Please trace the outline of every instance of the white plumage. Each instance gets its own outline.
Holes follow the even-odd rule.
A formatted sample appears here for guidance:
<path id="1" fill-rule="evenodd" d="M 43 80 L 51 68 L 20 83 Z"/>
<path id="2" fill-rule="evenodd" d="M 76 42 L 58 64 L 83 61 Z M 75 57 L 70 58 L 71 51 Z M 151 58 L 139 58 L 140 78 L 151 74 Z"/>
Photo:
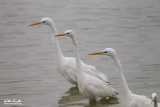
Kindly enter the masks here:
<path id="1" fill-rule="evenodd" d="M 62 53 L 59 45 L 58 38 L 57 38 L 53 36 L 58 34 L 58 33 L 55 25 L 52 19 L 45 17 L 43 18 L 42 18 L 40 22 L 38 22 L 28 25 L 30 26 L 42 24 L 49 26 L 52 32 L 52 38 L 54 45 L 55 57 L 56 67 L 57 71 L 58 71 L 64 76 L 67 81 L 73 84 L 77 85 L 76 67 L 76 62 L 75 58 L 71 57 L 64 57 Z M 81 61 L 83 69 L 84 69 L 84 72 L 88 74 L 96 77 L 106 82 L 107 83 L 109 83 L 109 81 L 107 77 L 102 73 L 99 73 L 93 66 L 89 65 L 86 64 Z"/>
<path id="2" fill-rule="evenodd" d="M 62 62 L 62 66 L 60 68 L 59 66 L 59 71 L 63 71 L 61 73 L 69 82 L 73 84 L 77 84 L 76 68 L 76 62 L 75 58 L 71 57 L 65 57 Z M 82 60 L 81 62 L 82 66 L 84 70 L 84 72 L 88 74 L 96 77 L 100 79 L 109 84 L 110 84 L 110 83 L 106 76 L 102 73 L 98 72 L 94 66 L 85 64 Z"/>
<path id="3" fill-rule="evenodd" d="M 97 79 L 97 76 L 90 75 L 85 71 L 90 72 L 91 69 L 90 70 L 87 66 L 89 65 L 85 65 L 85 64 L 81 62 L 79 54 L 79 49 L 78 45 L 74 32 L 71 30 L 69 30 L 64 33 L 57 35 L 55 36 L 68 36 L 72 38 L 73 43 L 75 46 L 76 63 L 76 66 L 77 70 L 76 68 L 77 74 L 76 72 L 77 77 L 78 85 L 81 95 L 82 94 L 87 98 L 89 99 L 90 103 L 96 102 L 96 98 L 100 97 L 100 98 L 104 99 L 102 98 L 111 97 L 115 97 L 117 93 L 110 85 L 110 84 L 107 83 L 98 77 Z M 92 68 L 93 69 L 95 73 L 96 72 L 93 67 Z M 89 67 L 91 68 L 91 66 Z"/>
<path id="4" fill-rule="evenodd" d="M 151 105 L 151 99 L 147 98 L 146 96 L 133 94 L 129 89 L 126 81 L 123 74 L 122 66 L 118 57 L 115 50 L 111 48 L 107 48 L 103 50 L 104 51 L 89 54 L 89 55 L 102 54 L 107 55 L 111 57 L 112 57 L 112 58 L 115 63 L 117 71 L 117 76 L 121 90 L 120 92 L 121 96 L 122 103 L 122 107 L 154 107 L 152 103 Z M 159 102 L 158 105 L 160 106 Z"/>

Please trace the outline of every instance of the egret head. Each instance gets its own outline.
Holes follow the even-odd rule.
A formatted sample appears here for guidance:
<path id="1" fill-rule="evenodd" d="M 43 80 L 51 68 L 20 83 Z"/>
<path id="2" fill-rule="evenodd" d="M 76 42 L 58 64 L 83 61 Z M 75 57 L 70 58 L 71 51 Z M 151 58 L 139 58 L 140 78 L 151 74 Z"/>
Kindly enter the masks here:
<path id="1" fill-rule="evenodd" d="M 52 19 L 45 17 L 43 18 L 42 18 L 40 22 L 43 24 L 48 25 L 49 25 L 53 22 Z"/>
<path id="2" fill-rule="evenodd" d="M 49 18 L 45 17 L 44 16 L 41 20 L 41 21 L 28 25 L 30 26 L 42 24 L 47 25 L 51 25 L 52 22 L 53 24 L 53 20 Z"/>
<path id="3" fill-rule="evenodd" d="M 99 55 L 97 54 L 101 55 L 105 55 L 112 56 L 116 54 L 116 51 L 112 48 L 107 48 L 102 51 L 88 54 L 89 55 Z"/>
<path id="4" fill-rule="evenodd" d="M 62 34 L 55 35 L 55 37 L 62 36 L 67 36 L 73 38 L 74 33 L 75 32 L 71 30 L 67 30 L 67 31 L 64 32 L 66 33 L 60 33 Z"/>
<path id="5" fill-rule="evenodd" d="M 156 100 L 157 100 L 157 94 L 155 93 L 152 94 L 152 98 L 151 105 L 152 103 L 153 102 Z"/>

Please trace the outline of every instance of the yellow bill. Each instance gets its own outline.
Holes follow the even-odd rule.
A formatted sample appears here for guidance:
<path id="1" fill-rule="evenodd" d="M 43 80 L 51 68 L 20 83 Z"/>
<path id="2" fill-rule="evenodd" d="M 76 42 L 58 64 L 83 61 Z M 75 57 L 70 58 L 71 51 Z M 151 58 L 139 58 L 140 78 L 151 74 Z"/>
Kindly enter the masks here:
<path id="1" fill-rule="evenodd" d="M 151 103 L 151 105 L 154 100 L 154 98 L 152 98 Z"/>
<path id="2" fill-rule="evenodd" d="M 55 37 L 62 36 L 66 35 L 64 34 L 66 33 L 60 33 L 62 34 L 55 35 Z"/>
<path id="3" fill-rule="evenodd" d="M 41 24 L 41 22 L 37 22 L 29 25 L 27 26 L 31 26 Z"/>
<path id="4" fill-rule="evenodd" d="M 103 52 L 97 52 L 88 54 L 89 55 L 94 55 L 99 54 L 103 54 Z"/>

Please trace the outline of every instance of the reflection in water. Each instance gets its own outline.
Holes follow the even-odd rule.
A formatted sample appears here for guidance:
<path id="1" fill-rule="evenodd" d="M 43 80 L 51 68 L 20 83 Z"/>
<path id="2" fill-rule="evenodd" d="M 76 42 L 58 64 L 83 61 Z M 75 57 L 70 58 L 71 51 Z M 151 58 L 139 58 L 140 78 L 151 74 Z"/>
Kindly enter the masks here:
<path id="1" fill-rule="evenodd" d="M 85 99 L 79 92 L 79 90 L 77 86 L 73 87 L 72 87 L 66 92 L 65 93 L 69 95 L 62 96 L 58 103 L 59 105 L 59 107 L 65 107 L 63 106 L 67 107 L 65 106 L 78 105 L 84 105 L 82 104 L 78 104 L 76 103 L 75 105 L 75 102 L 81 101 Z"/>
<path id="2" fill-rule="evenodd" d="M 99 103 L 98 101 L 96 105 L 89 105 L 89 104 L 83 107 L 108 107 L 115 104 L 119 104 L 118 99 L 119 98 L 108 98 L 110 99 L 105 99 L 99 101 Z"/>
<path id="3" fill-rule="evenodd" d="M 72 87 L 66 92 L 64 92 L 68 94 L 69 95 L 62 96 L 60 100 L 58 101 L 59 107 L 63 107 L 76 106 L 91 107 L 100 107 L 98 106 L 104 107 L 108 107 L 109 105 L 118 104 L 119 104 L 118 99 L 119 98 L 113 98 L 102 100 L 99 101 L 99 103 L 98 101 L 96 105 L 91 105 L 89 104 L 87 99 L 82 96 L 79 92 L 79 90 L 77 86 L 76 87 Z M 87 100 L 85 103 L 84 100 Z"/>

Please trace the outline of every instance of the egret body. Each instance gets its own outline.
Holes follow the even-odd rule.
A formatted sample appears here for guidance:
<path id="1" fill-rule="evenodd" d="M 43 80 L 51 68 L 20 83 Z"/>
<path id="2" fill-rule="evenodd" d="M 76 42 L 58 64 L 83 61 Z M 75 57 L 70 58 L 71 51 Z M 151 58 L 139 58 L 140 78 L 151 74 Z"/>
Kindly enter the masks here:
<path id="1" fill-rule="evenodd" d="M 67 36 L 72 38 L 73 43 L 75 47 L 76 64 L 76 69 L 77 67 L 76 72 L 77 78 L 79 90 L 81 94 L 85 96 L 87 98 L 88 98 L 90 103 L 96 102 L 96 98 L 103 98 L 101 99 L 108 97 L 115 97 L 117 93 L 111 86 L 111 85 L 107 83 L 102 79 L 96 76 L 91 75 L 85 72 L 91 72 L 92 69 L 85 68 L 87 67 L 82 65 L 84 65 L 80 59 L 79 50 L 79 48 L 78 43 L 76 39 L 75 34 L 72 30 L 69 30 L 64 33 L 57 35 L 56 34 L 56 38 L 58 36 Z"/>
<path id="2" fill-rule="evenodd" d="M 121 96 L 122 103 L 122 107 L 152 107 L 154 106 L 150 103 L 151 101 L 150 99 L 146 97 L 147 96 L 133 94 L 130 90 L 125 79 L 124 74 L 123 76 L 123 71 L 121 63 L 117 55 L 115 50 L 111 48 L 108 48 L 104 49 L 105 50 L 98 52 L 88 54 L 91 55 L 101 54 L 110 56 L 113 60 L 116 66 L 117 76 L 121 91 L 119 92 Z M 158 105 L 160 106 L 159 102 Z"/>

